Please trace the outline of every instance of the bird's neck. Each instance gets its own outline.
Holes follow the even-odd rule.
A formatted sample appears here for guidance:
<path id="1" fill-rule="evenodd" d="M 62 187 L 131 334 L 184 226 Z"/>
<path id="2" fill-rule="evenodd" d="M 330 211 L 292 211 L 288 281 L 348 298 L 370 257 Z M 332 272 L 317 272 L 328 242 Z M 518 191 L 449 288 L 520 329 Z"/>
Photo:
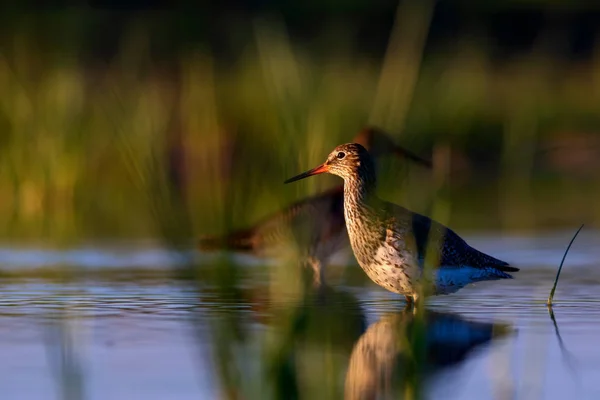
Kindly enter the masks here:
<path id="1" fill-rule="evenodd" d="M 344 180 L 344 197 L 346 207 L 356 207 L 367 206 L 374 201 L 376 201 L 376 176 L 374 166 L 370 163 L 366 165 L 361 166 L 355 175 Z"/>
<path id="2" fill-rule="evenodd" d="M 374 171 L 368 171 L 356 175 L 349 179 L 345 179 L 344 186 L 344 213 L 346 226 L 350 241 L 351 246 L 360 265 L 364 267 L 374 255 L 373 250 L 378 248 L 378 244 L 372 242 L 373 239 L 377 240 L 381 237 L 378 231 L 382 226 L 378 223 L 380 205 L 380 201 L 376 195 L 376 181 Z"/>

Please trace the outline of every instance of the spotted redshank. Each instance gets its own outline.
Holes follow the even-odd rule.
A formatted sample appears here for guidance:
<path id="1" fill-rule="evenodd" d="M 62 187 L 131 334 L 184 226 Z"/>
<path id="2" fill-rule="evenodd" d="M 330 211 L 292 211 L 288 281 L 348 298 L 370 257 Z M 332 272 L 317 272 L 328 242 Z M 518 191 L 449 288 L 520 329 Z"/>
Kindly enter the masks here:
<path id="1" fill-rule="evenodd" d="M 513 278 L 507 272 L 519 271 L 505 262 L 483 253 L 470 246 L 452 230 L 435 221 L 377 197 L 375 168 L 372 158 L 362 145 L 354 143 L 337 146 L 329 155 L 324 164 L 285 181 L 289 183 L 317 174 L 328 173 L 341 177 L 344 181 L 344 213 L 347 230 L 353 252 L 359 264 L 372 281 L 393 292 L 404 295 L 408 303 L 417 301 L 421 292 L 434 295 L 454 293 L 468 284 L 481 281 Z M 437 247 L 439 262 L 432 265 L 425 265 L 425 252 L 428 248 L 428 238 L 439 238 Z"/>
<path id="2" fill-rule="evenodd" d="M 207 237 L 199 239 L 200 250 L 230 250 L 268 258 L 280 258 L 292 248 L 302 264 L 308 264 L 314 271 L 314 284 L 318 285 L 323 282 L 324 269 L 332 256 L 339 251 L 349 247 L 349 242 L 344 220 L 344 193 L 343 184 L 315 196 L 299 201 L 276 213 L 268 216 L 251 228 L 240 230 L 221 237 Z M 368 149 L 375 158 L 391 153 L 399 157 L 408 159 L 431 169 L 431 162 L 420 157 L 402 147 L 396 145 L 388 135 L 379 129 L 368 126 L 353 139 Z"/>

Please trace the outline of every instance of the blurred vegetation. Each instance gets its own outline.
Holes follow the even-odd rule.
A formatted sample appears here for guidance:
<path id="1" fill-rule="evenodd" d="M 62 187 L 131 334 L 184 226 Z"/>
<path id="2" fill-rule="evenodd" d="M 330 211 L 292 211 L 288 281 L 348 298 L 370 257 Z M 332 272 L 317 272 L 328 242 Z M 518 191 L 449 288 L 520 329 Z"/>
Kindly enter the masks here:
<path id="1" fill-rule="evenodd" d="M 489 2 L 472 9 L 473 2 L 403 2 L 352 2 L 254 4 L 226 13 L 228 2 L 194 10 L 130 12 L 117 13 L 90 7 L 32 13 L 3 5 L 0 70 L 0 236 L 5 240 L 41 240 L 64 246 L 89 239 L 157 238 L 176 251 L 197 234 L 210 234 L 248 225 L 289 203 L 340 181 L 329 176 L 284 187 L 282 180 L 321 162 L 335 145 L 349 140 L 367 123 L 389 131 L 398 143 L 437 161 L 434 175 L 393 160 L 383 160 L 381 195 L 460 229 L 538 229 L 600 223 L 600 149 L 598 104 L 600 99 L 600 52 L 594 49 L 584 58 L 560 50 L 561 31 L 538 21 L 552 20 L 566 3 L 533 1 Z M 299 398 L 308 392 L 339 399 L 349 356 L 366 327 L 359 303 L 347 292 L 313 293 L 297 284 L 298 271 L 279 265 L 288 281 L 253 288 L 268 299 L 257 301 L 242 283 L 251 274 L 266 274 L 262 268 L 249 271 L 235 266 L 225 257 L 200 269 L 194 256 L 179 253 L 173 265 L 197 292 L 199 308 L 213 306 L 209 328 L 214 347 L 212 353 L 224 398 L 240 398 L 242 393 L 270 394 L 273 398 Z M 419 319 L 397 330 L 413 317 L 398 314 L 388 328 L 387 319 L 380 321 L 397 353 L 407 352 L 399 374 L 406 398 L 421 398 L 426 354 L 426 332 Z M 67 303 L 57 300 L 59 323 L 50 330 L 51 354 L 65 398 L 82 398 L 86 388 L 79 346 L 71 346 L 75 320 Z M 66 283 L 87 279 L 147 283 L 168 279 L 162 271 L 138 270 L 84 271 L 55 267 L 36 270 L 2 272 L 3 279 L 25 280 L 35 276 Z M 525 6 L 540 9 L 521 12 L 517 32 L 528 32 L 527 49 L 506 55 L 485 24 L 505 20 L 496 33 L 512 32 L 506 8 Z M 251 333 L 243 307 L 257 305 L 267 307 L 272 320 L 256 361 L 247 346 Z M 443 20 L 449 12 L 464 29 L 445 37 L 454 23 Z M 199 311 L 190 317 L 199 334 L 206 317 Z M 530 15 L 540 29 L 527 31 Z M 580 3 L 570 1 L 570 11 Z"/>
<path id="2" fill-rule="evenodd" d="M 86 238 L 155 237 L 154 228 L 148 218 L 140 167 L 151 157 L 182 181 L 194 233 L 217 233 L 227 225 L 244 226 L 294 200 L 331 184 L 335 179 L 317 179 L 285 188 L 281 180 L 321 161 L 334 145 L 349 140 L 367 122 L 391 131 L 397 141 L 427 156 L 438 143 L 452 148 L 450 197 L 454 206 L 450 222 L 459 227 L 522 229 L 571 225 L 578 222 L 597 223 L 600 213 L 594 194 L 599 193 L 597 156 L 599 151 L 597 103 L 600 99 L 599 59 L 596 53 L 584 61 L 565 61 L 554 53 L 555 32 L 541 32 L 529 52 L 495 63 L 485 36 L 470 31 L 451 43 L 425 51 L 433 3 L 401 4 L 386 56 L 381 60 L 347 45 L 341 29 L 336 38 L 324 34 L 320 42 L 328 52 L 289 37 L 281 18 L 256 18 L 239 29 L 247 34 L 234 61 L 224 62 L 205 46 L 186 46 L 164 61 L 154 53 L 156 18 L 140 16 L 126 27 L 116 55 L 101 62 L 89 62 L 90 32 L 103 13 L 76 11 L 19 16 L 5 31 L 0 58 L 0 152 L 0 234 L 5 238 L 46 238 L 46 223 Z M 383 169 L 386 196 L 427 214 L 431 205 L 431 180 L 416 170 L 403 184 L 392 166 Z"/>

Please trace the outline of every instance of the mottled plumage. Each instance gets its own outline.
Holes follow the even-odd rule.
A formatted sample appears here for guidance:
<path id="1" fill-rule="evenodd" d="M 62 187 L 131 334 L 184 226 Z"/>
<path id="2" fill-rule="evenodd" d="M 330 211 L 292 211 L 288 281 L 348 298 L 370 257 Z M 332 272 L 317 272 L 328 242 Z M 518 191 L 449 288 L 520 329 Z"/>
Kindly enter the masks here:
<path id="1" fill-rule="evenodd" d="M 293 251 L 294 256 L 299 258 L 302 263 L 308 263 L 314 269 L 315 283 L 321 283 L 324 267 L 335 253 L 350 246 L 345 224 L 343 203 L 344 195 L 343 186 L 340 185 L 315 196 L 299 201 L 276 213 L 268 216 L 250 228 L 234 232 L 222 237 L 209 237 L 200 239 L 199 247 L 204 250 L 226 249 L 249 253 L 255 256 L 281 258 Z M 369 149 L 374 158 L 388 154 L 395 154 L 431 168 L 431 163 L 398 146 L 383 132 L 375 128 L 366 128 L 354 139 Z"/>
<path id="2" fill-rule="evenodd" d="M 327 161 L 320 166 L 288 180 L 287 183 L 313 175 L 327 172 L 344 178 L 344 204 L 345 220 L 352 249 L 359 264 L 375 283 L 393 292 L 405 295 L 408 301 L 416 300 L 419 294 L 419 284 L 424 284 L 425 293 L 440 294 L 453 293 L 470 283 L 481 281 L 513 278 L 506 272 L 519 271 L 507 263 L 485 254 L 471 247 L 453 231 L 425 216 L 414 213 L 401 206 L 381 200 L 376 194 L 376 180 L 375 167 L 371 157 L 361 144 L 352 143 L 338 146 L 328 157 Z M 439 262 L 424 268 L 425 253 L 429 248 L 438 252 Z M 422 275 L 425 270 L 431 271 L 431 275 Z"/>

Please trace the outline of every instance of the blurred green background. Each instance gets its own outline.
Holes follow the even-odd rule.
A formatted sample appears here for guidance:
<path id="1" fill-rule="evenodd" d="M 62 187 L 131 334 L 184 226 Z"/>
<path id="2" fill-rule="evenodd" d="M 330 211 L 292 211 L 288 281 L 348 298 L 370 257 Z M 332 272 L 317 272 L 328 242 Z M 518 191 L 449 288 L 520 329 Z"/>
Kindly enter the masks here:
<path id="1" fill-rule="evenodd" d="M 179 374 L 193 368 L 181 367 L 183 358 L 166 352 L 148 362 L 142 356 L 180 344 L 185 355 L 197 344 L 199 361 L 209 360 L 198 375 L 219 387 L 223 398 L 260 398 L 341 397 L 350 354 L 359 342 L 373 345 L 395 343 L 385 355 L 409 354 L 406 374 L 395 383 L 407 385 L 406 398 L 420 398 L 426 331 L 407 314 L 397 311 L 401 301 L 366 283 L 368 278 L 358 267 L 333 273 L 344 282 L 324 295 L 299 286 L 299 270 L 287 265 L 244 267 L 222 258 L 201 263 L 192 257 L 170 258 L 149 249 L 114 255 L 138 239 L 157 239 L 174 246 L 195 237 L 248 226 L 294 201 L 342 182 L 336 177 L 324 176 L 284 186 L 283 180 L 322 162 L 335 145 L 349 141 L 367 124 L 386 130 L 397 143 L 435 162 L 431 172 L 399 160 L 382 159 L 380 196 L 431 216 L 467 236 L 470 230 L 499 232 L 487 245 L 492 246 L 503 233 L 528 232 L 542 244 L 516 241 L 501 246 L 515 262 L 534 260 L 514 282 L 465 291 L 465 297 L 442 297 L 440 304 L 487 318 L 500 309 L 507 320 L 532 321 L 552 331 L 541 305 L 551 284 L 559 257 L 542 250 L 558 250 L 564 238 L 544 239 L 541 231 L 597 227 L 600 222 L 600 24 L 600 7 L 589 2 L 549 0 L 477 1 L 424 0 L 228 1 L 17 2 L 0 4 L 0 239 L 6 244 L 2 272 L 6 315 L 34 312 L 57 320 L 58 334 L 47 341 L 55 364 L 45 365 L 9 340 L 4 344 L 16 352 L 8 359 L 30 361 L 31 375 L 7 363 L 13 378 L 26 377 L 22 389 L 42 388 L 38 371 L 57 371 L 63 398 L 74 398 L 130 380 L 139 372 L 148 394 L 160 386 L 170 393 Z M 110 334 L 138 327 L 124 349 L 155 333 L 176 315 L 192 323 L 193 340 L 173 340 L 175 328 L 136 353 L 121 352 L 124 361 L 142 360 L 132 368 L 118 358 L 103 367 L 112 373 L 95 387 L 86 367 L 102 365 L 98 358 L 79 359 L 82 348 L 73 322 L 103 321 Z M 578 355 L 589 356 L 598 330 L 590 316 L 598 295 L 592 270 L 575 270 L 559 295 L 590 306 L 582 312 L 576 307 L 565 324 L 577 333 Z M 515 381 L 528 384 L 544 376 L 542 354 L 553 352 L 526 343 L 517 358 L 535 364 Z M 452 317 L 438 316 L 442 341 L 431 353 L 441 355 L 457 346 L 445 326 L 457 324 L 456 332 L 470 331 Z M 183 266 L 196 281 L 173 281 L 171 267 Z M 371 371 L 368 345 L 364 361 L 359 350 L 357 377 Z M 120 321 L 151 313 L 147 326 L 138 321 L 123 329 Z M 377 310 L 395 314 L 365 328 Z M 560 384 L 566 372 L 559 368 L 546 381 Z M 46 246 L 77 249 L 57 253 L 36 251 Z M 115 321 L 98 318 L 106 308 L 115 309 Z M 21 327 L 2 324 L 21 340 Z M 494 364 L 490 376 L 497 379 L 504 366 Z M 586 253 L 585 260 L 595 269 L 596 254 Z M 108 241 L 117 242 L 119 251 L 102 247 Z M 535 329 L 530 343 L 542 344 Z M 22 251 L 11 243 L 35 245 Z M 547 368 L 563 367 L 554 357 Z M 590 367 L 589 381 L 598 382 Z"/>
<path id="2" fill-rule="evenodd" d="M 339 182 L 331 176 L 284 187 L 282 180 L 321 162 L 335 145 L 349 141 L 365 124 L 377 125 L 389 132 L 398 143 L 428 158 L 450 153 L 447 197 L 451 205 L 449 225 L 461 229 L 502 229 L 511 231 L 595 225 L 600 219 L 600 139 L 598 135 L 600 88 L 597 7 L 574 1 L 420 1 L 357 0 L 318 2 L 259 1 L 243 2 L 65 2 L 60 6 L 29 2 L 2 5 L 0 16 L 0 235 L 6 240 L 44 240 L 66 235 L 74 239 L 144 238 L 157 236 L 156 227 L 148 213 L 149 198 L 156 195 L 155 181 L 176 183 L 189 208 L 192 233 L 209 234 L 247 225 L 293 201 Z M 435 176 L 416 168 L 407 170 L 404 163 L 387 160 L 382 168 L 382 196 L 428 214 L 434 197 Z"/>

